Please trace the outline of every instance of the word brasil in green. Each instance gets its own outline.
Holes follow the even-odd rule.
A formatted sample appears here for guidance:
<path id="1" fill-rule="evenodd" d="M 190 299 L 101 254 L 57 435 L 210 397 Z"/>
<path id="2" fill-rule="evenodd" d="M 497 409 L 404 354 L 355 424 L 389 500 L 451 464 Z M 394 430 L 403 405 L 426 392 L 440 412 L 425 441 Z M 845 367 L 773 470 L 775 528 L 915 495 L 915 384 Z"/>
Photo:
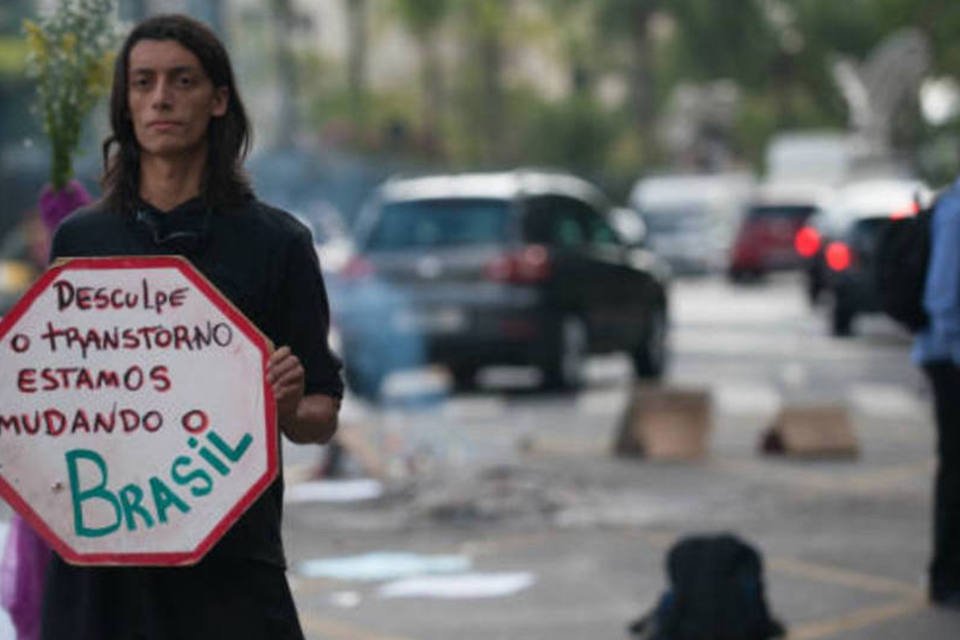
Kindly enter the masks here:
<path id="1" fill-rule="evenodd" d="M 139 520 L 147 530 L 168 521 L 168 510 L 172 507 L 185 514 L 192 509 L 181 493 L 187 489 L 192 497 L 198 498 L 208 495 L 214 488 L 214 478 L 205 467 L 194 465 L 194 459 L 186 455 L 177 456 L 172 462 L 169 471 L 170 480 L 177 490 L 168 481 L 153 475 L 147 480 L 148 490 L 135 483 L 127 484 L 115 492 L 108 487 L 108 469 L 106 461 L 95 451 L 77 448 L 67 451 L 65 455 L 69 478 L 75 531 L 79 537 L 95 538 L 113 534 L 124 524 L 127 531 L 136 531 Z M 211 430 L 204 436 L 216 451 L 204 446 L 193 436 L 186 442 L 219 475 L 225 477 L 230 474 L 230 467 L 242 459 L 253 439 L 250 433 L 244 434 L 236 445 L 231 446 Z M 84 504 L 92 505 L 98 503 L 110 505 L 114 514 L 113 522 L 100 526 L 89 526 L 84 517 Z M 87 472 L 83 474 L 88 482 L 82 482 L 80 468 L 82 462 Z M 93 482 L 89 482 L 91 475 L 98 478 Z"/>

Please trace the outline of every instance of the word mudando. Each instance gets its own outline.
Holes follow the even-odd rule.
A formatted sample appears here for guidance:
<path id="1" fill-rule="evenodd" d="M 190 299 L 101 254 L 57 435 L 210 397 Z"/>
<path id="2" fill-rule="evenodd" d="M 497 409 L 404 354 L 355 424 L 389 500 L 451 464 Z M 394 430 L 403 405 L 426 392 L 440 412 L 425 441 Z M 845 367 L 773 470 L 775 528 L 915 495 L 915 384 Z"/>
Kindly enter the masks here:
<path id="1" fill-rule="evenodd" d="M 164 424 L 163 414 L 156 410 L 144 411 L 128 407 L 119 408 L 114 402 L 110 410 L 98 411 L 81 408 L 66 413 L 56 408 L 37 409 L 31 412 L 8 414 L 0 413 L 0 433 L 3 437 L 44 435 L 54 437 L 59 437 L 64 435 L 114 433 L 115 429 L 118 434 L 131 434 L 141 430 L 150 433 L 156 433 Z"/>

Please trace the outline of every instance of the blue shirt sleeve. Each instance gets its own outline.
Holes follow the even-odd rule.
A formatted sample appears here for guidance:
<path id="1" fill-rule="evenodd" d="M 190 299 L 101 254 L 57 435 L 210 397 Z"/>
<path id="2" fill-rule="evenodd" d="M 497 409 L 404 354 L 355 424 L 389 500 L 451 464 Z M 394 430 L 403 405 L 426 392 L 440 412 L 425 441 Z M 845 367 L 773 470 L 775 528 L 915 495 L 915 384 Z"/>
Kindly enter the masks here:
<path id="1" fill-rule="evenodd" d="M 929 331 L 933 340 L 942 345 L 955 357 L 960 354 L 960 190 L 955 188 L 952 192 L 941 200 L 935 210 L 932 222 L 931 254 L 924 294 L 924 306 L 930 317 Z"/>

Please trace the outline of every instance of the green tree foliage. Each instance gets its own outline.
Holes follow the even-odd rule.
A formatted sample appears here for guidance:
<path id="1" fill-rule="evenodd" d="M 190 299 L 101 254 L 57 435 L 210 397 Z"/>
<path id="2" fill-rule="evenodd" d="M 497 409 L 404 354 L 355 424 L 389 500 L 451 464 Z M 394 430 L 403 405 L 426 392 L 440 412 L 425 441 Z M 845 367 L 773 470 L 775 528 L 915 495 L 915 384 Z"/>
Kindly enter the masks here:
<path id="1" fill-rule="evenodd" d="M 445 163 L 454 166 L 501 166 L 519 162 L 562 166 L 589 174 L 637 172 L 661 161 L 657 132 L 675 86 L 729 79 L 739 88 L 740 104 L 734 127 L 725 138 L 740 157 L 757 161 L 770 134 L 786 128 L 821 127 L 844 128 L 848 121 L 847 107 L 830 69 L 840 55 L 861 62 L 890 34 L 907 26 L 917 27 L 931 40 L 935 74 L 955 74 L 960 68 L 960 3 L 950 0 L 575 0 L 392 0 L 389 12 L 417 42 L 420 55 L 420 82 L 403 91 L 371 97 L 371 113 L 396 113 L 398 118 L 419 122 L 420 134 L 443 142 Z M 534 49 L 561 65 L 567 77 L 565 97 L 545 96 L 510 73 L 513 60 Z M 599 97 L 612 76 L 622 81 L 627 90 L 623 105 Z M 460 52 L 453 60 L 440 60 L 438 40 L 452 38 Z M 384 116 L 369 125 L 382 127 Z M 917 113 L 905 115 L 920 122 Z"/>
<path id="2" fill-rule="evenodd" d="M 732 78 L 749 90 L 762 87 L 768 82 L 771 63 L 779 51 L 776 36 L 759 2 L 755 0 L 725 0 L 721 2 L 698 0 L 667 0 L 663 8 L 671 15 L 677 26 L 676 32 L 675 53 L 679 59 L 682 72 L 685 76 L 700 80 Z"/>

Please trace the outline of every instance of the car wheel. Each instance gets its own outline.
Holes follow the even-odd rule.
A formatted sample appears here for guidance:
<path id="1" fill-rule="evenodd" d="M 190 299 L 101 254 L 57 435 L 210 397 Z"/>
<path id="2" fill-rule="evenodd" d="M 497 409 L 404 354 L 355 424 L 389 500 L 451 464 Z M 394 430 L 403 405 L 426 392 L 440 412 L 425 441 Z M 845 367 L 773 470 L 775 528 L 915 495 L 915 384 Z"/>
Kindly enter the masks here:
<path id="1" fill-rule="evenodd" d="M 555 348 L 548 361 L 543 367 L 543 375 L 544 387 L 551 389 L 575 389 L 581 387 L 584 382 L 584 371 L 588 349 L 586 325 L 582 319 L 573 315 L 568 315 L 563 318 L 560 325 L 558 338 Z"/>
<path id="2" fill-rule="evenodd" d="M 854 314 L 853 311 L 839 300 L 836 300 L 831 311 L 831 331 L 833 336 L 838 337 L 848 337 L 853 335 L 852 327 Z"/>
<path id="3" fill-rule="evenodd" d="M 735 284 L 754 284 L 761 280 L 765 276 L 765 272 L 760 269 L 739 269 L 739 268 L 728 272 L 728 276 L 731 282 Z"/>
<path id="4" fill-rule="evenodd" d="M 648 326 L 642 342 L 632 354 L 633 365 L 636 375 L 643 379 L 656 379 L 661 377 L 666 367 L 667 355 L 667 321 L 666 312 L 663 307 L 657 307 L 651 314 Z"/>
<path id="5" fill-rule="evenodd" d="M 808 303 L 812 307 L 816 307 L 821 299 L 824 289 L 822 278 L 815 269 L 811 268 L 806 273 L 806 295 Z"/>
<path id="6" fill-rule="evenodd" d="M 730 269 L 727 274 L 729 280 L 733 283 L 737 284 L 742 282 L 745 280 L 746 276 L 745 272 L 739 269 Z"/>

